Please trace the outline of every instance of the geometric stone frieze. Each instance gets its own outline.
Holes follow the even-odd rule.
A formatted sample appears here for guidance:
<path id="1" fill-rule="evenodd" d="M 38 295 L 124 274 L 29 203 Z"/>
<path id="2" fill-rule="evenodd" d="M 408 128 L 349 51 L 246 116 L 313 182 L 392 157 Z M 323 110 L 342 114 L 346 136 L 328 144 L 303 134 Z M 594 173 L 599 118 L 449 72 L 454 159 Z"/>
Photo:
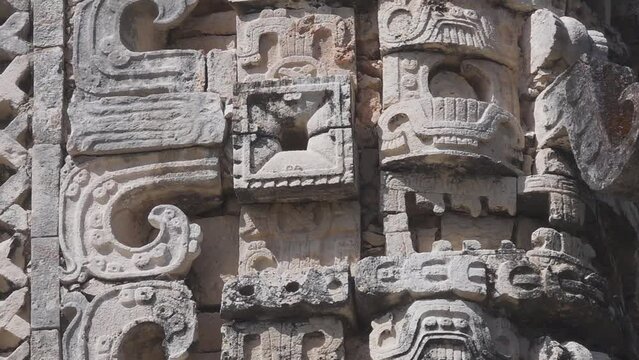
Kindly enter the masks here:
<path id="1" fill-rule="evenodd" d="M 233 127 L 234 188 L 240 201 L 245 203 L 258 202 L 316 200 L 352 198 L 357 192 L 356 170 L 351 117 L 353 109 L 350 78 L 344 76 L 265 81 L 253 83 L 241 83 L 236 89 L 236 111 Z"/>
<path id="2" fill-rule="evenodd" d="M 379 5 L 378 18 L 381 51 L 385 53 L 394 52 L 405 49 L 425 49 L 459 53 L 485 57 L 514 68 L 517 66 L 519 51 L 516 34 L 512 32 L 516 28 L 518 18 L 505 9 L 492 6 L 488 1 L 468 0 L 442 1 L 402 1 L 382 0 Z"/>
<path id="3" fill-rule="evenodd" d="M 284 322 L 234 322 L 224 325 L 222 329 L 224 335 L 223 350 L 220 358 L 224 360 L 249 359 L 269 359 L 292 360 L 300 359 L 317 360 L 329 359 L 336 360 L 345 360 L 343 327 L 340 321 L 331 317 L 314 317 L 307 320 Z"/>
<path id="4" fill-rule="evenodd" d="M 333 8 L 324 6 L 317 9 L 291 10 L 283 9 L 266 9 L 257 14 L 240 15 L 238 19 L 237 36 L 237 61 L 238 81 L 243 82 L 302 77 L 321 77 L 331 75 L 351 75 L 355 69 L 355 36 L 354 13 L 352 8 Z"/>
<path id="5" fill-rule="evenodd" d="M 199 253 L 202 234 L 198 225 L 190 222 L 182 210 L 174 205 L 182 203 L 186 199 L 197 200 L 196 204 L 205 205 L 207 199 L 214 202 L 221 192 L 217 154 L 211 150 L 199 148 L 105 157 L 68 163 L 63 173 L 60 201 L 60 245 L 66 262 L 62 277 L 66 281 L 85 280 L 89 274 L 103 279 L 125 279 L 163 275 L 182 275 L 188 271 L 192 262 Z"/>
<path id="6" fill-rule="evenodd" d="M 149 325 L 159 326 L 164 334 L 163 349 L 168 359 L 183 359 L 187 357 L 189 347 L 194 340 L 196 332 L 196 315 L 195 304 L 191 299 L 191 292 L 184 284 L 177 282 L 153 281 L 142 281 L 107 288 L 98 294 L 89 302 L 80 292 L 66 293 L 63 299 L 63 309 L 76 311 L 75 316 L 71 319 L 62 339 L 63 344 L 64 360 L 97 360 L 122 358 L 122 349 L 131 337 L 139 336 L 139 329 Z"/>

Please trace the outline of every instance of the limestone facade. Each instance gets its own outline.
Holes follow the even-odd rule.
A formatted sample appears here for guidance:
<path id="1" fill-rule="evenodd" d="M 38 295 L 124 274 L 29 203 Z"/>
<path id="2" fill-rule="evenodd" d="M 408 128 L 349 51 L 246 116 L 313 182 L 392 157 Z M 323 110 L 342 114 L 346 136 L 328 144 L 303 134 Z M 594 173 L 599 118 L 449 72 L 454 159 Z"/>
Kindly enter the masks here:
<path id="1" fill-rule="evenodd" d="M 639 23 L 638 0 L 133 0 L 0 0 L 0 359 L 27 360 L 639 360 Z"/>

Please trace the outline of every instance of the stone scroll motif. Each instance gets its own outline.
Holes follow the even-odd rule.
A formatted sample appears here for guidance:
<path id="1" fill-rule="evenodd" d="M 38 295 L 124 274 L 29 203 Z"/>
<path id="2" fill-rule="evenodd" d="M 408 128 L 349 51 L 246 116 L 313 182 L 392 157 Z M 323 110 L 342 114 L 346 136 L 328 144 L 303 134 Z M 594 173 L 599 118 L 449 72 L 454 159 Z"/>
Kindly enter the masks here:
<path id="1" fill-rule="evenodd" d="M 74 54 L 73 59 L 77 89 L 70 108 L 71 134 L 67 146 L 71 154 L 98 154 L 130 152 L 182 147 L 194 145 L 219 146 L 223 140 L 225 125 L 221 101 L 218 95 L 210 92 L 204 92 L 206 67 L 204 55 L 195 50 L 157 50 L 164 46 L 159 35 L 153 36 L 154 32 L 165 33 L 179 24 L 197 4 L 197 0 L 157 1 L 150 3 L 137 0 L 122 1 L 106 0 L 95 0 L 82 2 L 76 10 L 73 41 Z M 156 10 L 158 15 L 147 19 Z"/>
<path id="2" fill-rule="evenodd" d="M 241 202 L 293 201 L 312 200 L 331 198 L 340 199 L 352 197 L 357 193 L 352 123 L 352 104 L 350 79 L 343 77 L 335 77 L 272 81 L 242 84 L 238 86 L 238 109 L 233 128 L 234 187 Z"/>
<path id="3" fill-rule="evenodd" d="M 311 318 L 306 321 L 249 323 L 235 322 L 224 326 L 222 330 L 225 336 L 221 358 L 225 360 L 240 359 L 258 359 L 263 360 L 276 358 L 285 359 L 331 359 L 340 360 L 345 359 L 342 324 L 337 319 L 327 317 L 323 318 Z"/>
<path id="4" fill-rule="evenodd" d="M 68 292 L 63 299 L 63 309 L 76 311 L 62 339 L 64 359 L 80 359 L 84 360 L 103 359 L 118 359 L 125 355 L 130 356 L 131 345 L 127 341 L 130 337 L 140 335 L 135 331 L 146 326 L 159 326 L 164 336 L 164 342 L 153 344 L 144 344 L 144 346 L 161 346 L 166 359 L 184 359 L 188 354 L 188 350 L 195 337 L 196 331 L 196 317 L 195 304 L 191 299 L 191 292 L 185 285 L 175 282 L 151 281 L 144 281 L 135 283 L 115 286 L 97 294 L 90 302 L 79 292 Z"/>
<path id="5" fill-rule="evenodd" d="M 219 195 L 220 182 L 216 157 L 210 157 L 210 150 L 194 149 L 134 155 L 123 157 L 104 157 L 84 162 L 71 162 L 67 164 L 62 184 L 60 221 L 61 227 L 60 245 L 66 261 L 63 279 L 68 280 L 85 279 L 89 275 L 105 279 L 122 279 L 153 276 L 163 274 L 183 275 L 188 271 L 191 263 L 200 252 L 201 232 L 199 226 L 190 222 L 184 212 L 170 203 L 187 194 L 193 198 L 214 198 Z M 145 220 L 137 217 L 146 215 L 153 230 L 144 224 Z"/>
<path id="6" fill-rule="evenodd" d="M 245 82 L 273 79 L 287 79 L 301 77 L 320 77 L 332 75 L 347 75 L 354 70 L 355 60 L 355 30 L 353 8 L 339 8 L 321 7 L 314 11 L 278 9 L 266 9 L 257 14 L 239 15 L 237 41 L 238 81 Z"/>

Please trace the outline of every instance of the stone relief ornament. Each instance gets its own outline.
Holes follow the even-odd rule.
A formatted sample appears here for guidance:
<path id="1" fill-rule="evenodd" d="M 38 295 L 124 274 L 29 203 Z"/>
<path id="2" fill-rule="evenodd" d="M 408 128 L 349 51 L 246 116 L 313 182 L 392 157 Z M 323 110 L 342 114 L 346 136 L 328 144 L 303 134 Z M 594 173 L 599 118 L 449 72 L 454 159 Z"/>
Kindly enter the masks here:
<path id="1" fill-rule="evenodd" d="M 60 247 L 65 258 L 64 281 L 82 280 L 94 276 L 104 279 L 128 279 L 161 275 L 183 275 L 187 273 L 191 263 L 199 253 L 202 236 L 199 226 L 190 222 L 184 212 L 171 203 L 178 202 L 180 197 L 205 198 L 213 199 L 221 193 L 217 157 L 210 157 L 210 150 L 199 148 L 195 149 L 112 157 L 103 157 L 67 165 L 61 189 L 60 208 Z M 141 216 L 147 216 L 149 227 Z"/>
<path id="2" fill-rule="evenodd" d="M 257 81 L 268 79 L 288 79 L 300 77 L 320 77 L 332 75 L 348 75 L 354 71 L 355 63 L 355 36 L 354 13 L 352 8 L 332 8 L 324 6 L 314 10 L 265 9 L 258 14 L 239 15 L 237 34 L 238 81 L 243 82 Z"/>
<path id="3" fill-rule="evenodd" d="M 205 56 L 197 50 L 159 50 L 165 46 L 161 35 L 153 36 L 155 32 L 164 33 L 180 24 L 197 4 L 197 0 L 161 0 L 149 2 L 137 0 L 118 1 L 112 0 L 83 1 L 76 10 L 73 41 L 73 59 L 75 81 L 77 88 L 70 106 L 71 134 L 66 148 L 73 154 L 97 154 L 130 152 L 183 147 L 195 145 L 212 146 L 221 146 L 225 130 L 225 123 L 220 96 L 211 92 L 205 92 Z M 151 16 L 156 10 L 158 15 Z"/>
<path id="4" fill-rule="evenodd" d="M 355 147 L 353 143 L 351 83 L 349 77 L 335 77 L 282 80 L 240 84 L 237 88 L 237 109 L 233 124 L 234 188 L 241 202 L 293 201 L 350 198 L 357 194 Z"/>
<path id="5" fill-rule="evenodd" d="M 516 84 L 512 71 L 504 66 L 488 60 L 475 59 L 457 60 L 442 54 L 430 52 L 402 52 L 384 56 L 384 110 L 378 122 L 381 164 L 385 168 L 399 169 L 403 167 L 448 164 L 456 166 L 460 163 L 470 170 L 488 168 L 495 174 L 520 173 L 524 143 L 524 135 L 519 120 L 519 105 L 516 96 Z"/>
<path id="6" fill-rule="evenodd" d="M 129 284 L 113 286 L 98 294 L 89 302 L 80 292 L 69 292 L 63 298 L 63 309 L 76 311 L 71 319 L 62 340 L 65 360 L 78 359 L 87 360 L 118 359 L 123 357 L 128 338 L 136 333 L 136 329 L 151 325 L 158 325 L 164 336 L 164 341 L 153 346 L 161 346 L 167 359 L 174 360 L 185 359 L 188 355 L 188 350 L 195 337 L 196 331 L 196 315 L 195 304 L 191 299 L 191 291 L 183 284 L 176 282 L 152 281 L 142 281 Z"/>

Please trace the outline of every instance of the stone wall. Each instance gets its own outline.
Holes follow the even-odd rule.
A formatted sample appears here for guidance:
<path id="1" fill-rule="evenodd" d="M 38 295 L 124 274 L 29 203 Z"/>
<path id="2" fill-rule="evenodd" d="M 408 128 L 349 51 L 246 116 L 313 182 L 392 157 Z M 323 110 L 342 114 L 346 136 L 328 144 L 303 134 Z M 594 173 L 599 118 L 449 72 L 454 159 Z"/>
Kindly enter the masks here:
<path id="1" fill-rule="evenodd" d="M 638 360 L 639 352 L 639 154 L 639 4 L 633 0 L 377 0 L 0 0 L 0 360 L 133 360 Z"/>

